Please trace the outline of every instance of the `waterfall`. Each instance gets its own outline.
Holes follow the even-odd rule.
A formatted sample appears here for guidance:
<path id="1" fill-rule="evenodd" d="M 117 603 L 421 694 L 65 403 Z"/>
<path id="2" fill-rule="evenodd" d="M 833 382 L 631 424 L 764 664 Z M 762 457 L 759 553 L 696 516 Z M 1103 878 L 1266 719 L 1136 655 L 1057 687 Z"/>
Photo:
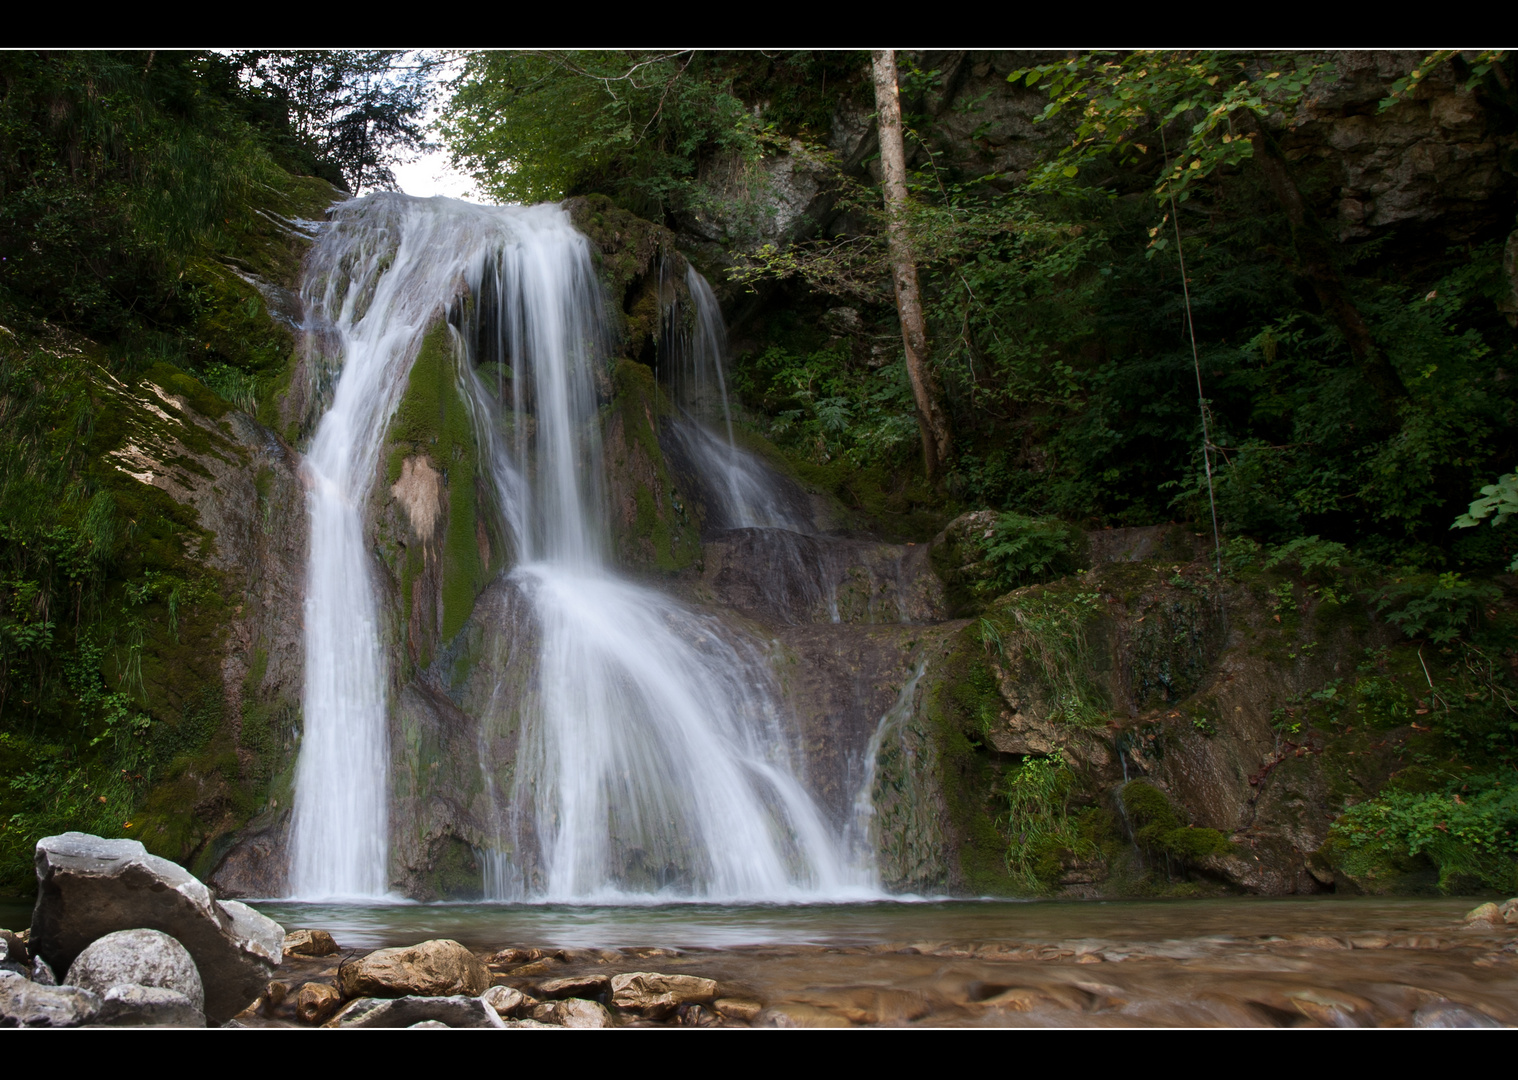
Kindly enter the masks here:
<path id="1" fill-rule="evenodd" d="M 668 385 L 682 418 L 672 426 L 672 433 L 705 481 L 713 505 L 709 507 L 712 526 L 719 528 L 776 528 L 799 532 L 811 531 L 805 515 L 776 483 L 773 473 L 754 455 L 737 447 L 723 372 L 726 364 L 727 342 L 720 306 L 707 280 L 692 267 L 688 267 L 685 280 L 694 311 L 693 326 L 688 328 L 671 319 L 663 338 L 661 362 L 669 363 Z"/>
<path id="2" fill-rule="evenodd" d="M 612 573 L 605 564 L 605 508 L 599 444 L 599 396 L 605 380 L 607 330 L 589 244 L 559 206 L 490 207 L 385 194 L 345 203 L 307 264 L 308 337 L 341 366 L 306 462 L 312 538 L 308 568 L 304 723 L 292 827 L 291 892 L 301 898 L 381 895 L 387 887 L 387 672 L 363 516 L 387 430 L 424 332 L 451 310 L 460 378 L 502 526 L 516 557 L 504 583 L 529 614 L 520 633 L 520 670 L 502 676 L 481 727 L 481 755 L 488 753 L 487 725 L 519 731 L 511 783 L 497 786 L 482 760 L 493 837 L 484 842 L 486 891 L 495 899 L 590 900 L 650 895 L 715 900 L 834 898 L 872 889 L 873 872 L 848 854 L 809 794 L 765 644 Z M 720 379 L 720 315 L 698 335 Z"/>

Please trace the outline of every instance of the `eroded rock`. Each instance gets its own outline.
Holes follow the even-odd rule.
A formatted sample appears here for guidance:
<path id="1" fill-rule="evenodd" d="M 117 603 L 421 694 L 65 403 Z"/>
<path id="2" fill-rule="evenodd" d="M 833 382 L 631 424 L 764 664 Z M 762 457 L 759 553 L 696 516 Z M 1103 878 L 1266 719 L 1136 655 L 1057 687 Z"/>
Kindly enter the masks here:
<path id="1" fill-rule="evenodd" d="M 681 1004 L 710 1003 L 717 995 L 717 985 L 714 980 L 686 975 L 672 975 L 650 972 L 634 972 L 615 976 L 611 979 L 612 1003 L 618 1007 L 653 1018 L 665 1017 L 674 1012 Z"/>
<path id="2" fill-rule="evenodd" d="M 313 957 L 321 957 L 335 954 L 338 950 L 338 946 L 329 932 L 323 930 L 297 929 L 286 934 L 282 946 L 282 952 L 286 955 Z"/>
<path id="3" fill-rule="evenodd" d="M 597 1002 L 578 998 L 569 998 L 539 1005 L 533 1010 L 531 1018 L 539 1022 L 567 1028 L 606 1028 L 614 1026 L 614 1022 L 608 1010 Z"/>
<path id="4" fill-rule="evenodd" d="M 1466 928 L 1475 929 L 1483 929 L 1503 926 L 1505 921 L 1503 912 L 1496 903 L 1487 902 L 1479 905 L 1466 914 L 1464 921 Z"/>
<path id="5" fill-rule="evenodd" d="M 339 975 L 342 993 L 348 998 L 371 997 L 434 996 L 438 997 L 465 994 L 476 997 L 489 988 L 491 981 L 489 970 L 475 955 L 458 942 L 446 939 L 434 939 L 414 946 L 382 949 L 342 966 Z"/>
<path id="6" fill-rule="evenodd" d="M 329 984 L 317 982 L 308 982 L 301 986 L 295 996 L 295 1014 L 303 1023 L 314 1024 L 322 1023 L 338 1011 L 343 1001 L 340 991 Z"/>
<path id="7" fill-rule="evenodd" d="M 215 901 L 207 887 L 178 865 L 148 854 L 140 842 L 73 832 L 41 839 L 35 851 L 39 890 L 32 922 L 31 949 L 57 969 L 67 969 L 91 942 L 124 928 L 158 930 L 179 942 L 192 958 L 204 986 L 206 1018 L 217 1024 L 231 1018 L 258 997 L 282 957 L 283 927 L 236 901 Z"/>
<path id="8" fill-rule="evenodd" d="M 610 980 L 607 976 L 591 974 L 549 980 L 539 984 L 537 988 L 540 998 L 551 1000 L 573 998 L 596 998 L 602 995 L 608 988 Z"/>
<path id="9" fill-rule="evenodd" d="M 481 995 L 481 1000 L 495 1010 L 497 1014 L 503 1017 L 517 1017 L 530 1015 L 533 1008 L 541 1004 L 539 1000 L 515 988 L 504 986 L 492 986 Z"/>
<path id="10" fill-rule="evenodd" d="M 54 1028 L 75 1027 L 92 1022 L 101 1011 L 101 997 L 93 992 L 72 986 L 55 987 L 41 986 L 14 972 L 0 971 L 0 1027 L 50 1027 Z"/>

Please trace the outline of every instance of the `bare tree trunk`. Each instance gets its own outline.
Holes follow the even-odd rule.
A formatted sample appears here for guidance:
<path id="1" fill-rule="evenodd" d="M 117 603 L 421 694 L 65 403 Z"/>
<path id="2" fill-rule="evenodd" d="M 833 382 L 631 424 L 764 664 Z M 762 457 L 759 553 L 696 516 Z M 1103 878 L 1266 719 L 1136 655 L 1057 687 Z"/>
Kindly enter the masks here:
<path id="1" fill-rule="evenodd" d="M 922 441 L 926 474 L 930 483 L 936 482 L 951 448 L 951 432 L 938 381 L 928 362 L 928 347 L 915 263 L 906 232 L 905 216 L 907 201 L 905 156 L 901 121 L 894 50 L 874 51 L 873 70 L 890 262 L 905 349 L 907 372 L 912 387 Z"/>

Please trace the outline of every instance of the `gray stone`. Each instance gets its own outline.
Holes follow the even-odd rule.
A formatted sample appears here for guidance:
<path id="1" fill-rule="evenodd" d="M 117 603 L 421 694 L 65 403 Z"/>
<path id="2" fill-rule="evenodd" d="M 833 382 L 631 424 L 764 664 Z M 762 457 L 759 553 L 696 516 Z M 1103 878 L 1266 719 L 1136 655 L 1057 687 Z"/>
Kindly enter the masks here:
<path id="1" fill-rule="evenodd" d="M 0 931 L 0 970 L 25 977 L 30 977 L 27 947 L 8 931 Z"/>
<path id="2" fill-rule="evenodd" d="M 206 1019 L 201 1009 L 186 995 L 175 990 L 155 985 L 126 984 L 114 986 L 105 992 L 100 1012 L 95 1022 L 107 1026 L 206 1027 Z"/>
<path id="3" fill-rule="evenodd" d="M 1428 1003 L 1418 1008 L 1413 1015 L 1413 1026 L 1421 1028 L 1499 1028 L 1503 1026 L 1496 1020 L 1472 1008 L 1443 1000 Z"/>
<path id="4" fill-rule="evenodd" d="M 140 842 L 72 832 L 39 840 L 35 854 L 39 891 L 32 922 L 31 948 L 57 969 L 67 969 L 90 942 L 118 930 L 138 928 L 158 929 L 180 942 L 193 958 L 204 985 L 206 1016 L 215 1024 L 231 1018 L 257 998 L 282 958 L 283 927 L 236 901 L 215 901 L 207 887 L 178 865 L 148 854 Z"/>
<path id="5" fill-rule="evenodd" d="M 38 985 L 15 973 L 0 971 L 0 1027 L 75 1027 L 92 1022 L 101 1010 L 101 998 L 93 992 L 72 986 L 52 987 Z"/>
<path id="6" fill-rule="evenodd" d="M 430 1019 L 452 1028 L 503 1028 L 505 1024 L 492 1008 L 479 998 L 457 995 L 445 997 L 429 997 L 411 996 L 392 999 L 366 998 L 353 1002 L 324 1026 L 332 1028 L 406 1028 Z"/>
<path id="7" fill-rule="evenodd" d="M 409 1025 L 409 1029 L 449 1029 L 449 1025 L 436 1020 L 427 1020 Z"/>
<path id="8" fill-rule="evenodd" d="M 65 982 L 104 996 L 114 987 L 134 986 L 166 989 L 181 995 L 199 1011 L 203 1010 L 205 997 L 201 977 L 189 952 L 175 939 L 157 930 L 133 929 L 108 934 L 94 941 L 80 953 L 68 970 Z"/>
<path id="9" fill-rule="evenodd" d="M 33 958 L 30 977 L 33 982 L 46 986 L 53 986 L 57 985 L 56 975 L 49 964 L 39 956 Z"/>

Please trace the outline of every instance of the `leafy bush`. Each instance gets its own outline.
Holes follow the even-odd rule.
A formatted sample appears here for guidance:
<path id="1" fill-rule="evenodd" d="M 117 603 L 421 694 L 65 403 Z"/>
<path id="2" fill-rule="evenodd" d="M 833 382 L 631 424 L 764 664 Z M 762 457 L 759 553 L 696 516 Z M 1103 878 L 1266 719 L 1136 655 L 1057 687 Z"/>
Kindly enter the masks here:
<path id="1" fill-rule="evenodd" d="M 1079 551 L 1079 533 L 1071 526 L 1056 519 L 1039 519 L 1012 512 L 999 514 L 990 537 L 981 540 L 985 560 L 990 566 L 991 574 L 973 588 L 982 595 L 1001 595 L 1020 586 L 1067 575 L 1076 571 Z"/>
<path id="2" fill-rule="evenodd" d="M 1332 826 L 1333 837 L 1362 859 L 1391 859 L 1424 856 L 1438 869 L 1440 889 L 1460 892 L 1473 884 L 1510 892 L 1518 883 L 1518 787 L 1511 773 L 1476 793 L 1386 791 L 1376 798 L 1353 807 Z"/>
<path id="3" fill-rule="evenodd" d="M 1478 525 L 1480 521 L 1495 513 L 1492 522 L 1494 527 L 1502 524 L 1508 517 L 1518 513 L 1518 474 L 1509 473 L 1499 478 L 1497 483 L 1480 488 L 1482 497 L 1472 502 L 1467 512 L 1457 518 L 1451 528 L 1469 528 Z M 1507 568 L 1509 572 L 1518 572 L 1518 555 Z"/>
<path id="4" fill-rule="evenodd" d="M 1067 800 L 1074 783 L 1074 777 L 1058 749 L 1046 755 L 1027 757 L 1010 776 L 1005 789 L 1008 806 L 1006 824 L 1011 835 L 1011 843 L 1007 855 L 1007 868 L 1032 888 L 1043 888 L 1059 872 L 1061 851 L 1069 850 L 1078 857 L 1094 854 L 1094 846 L 1077 835 L 1069 816 Z"/>
<path id="5" fill-rule="evenodd" d="M 1425 575 L 1410 577 L 1383 587 L 1375 597 L 1376 611 L 1386 613 L 1387 621 L 1399 626 L 1409 638 L 1425 638 L 1437 644 L 1447 644 L 1479 624 L 1485 607 L 1500 598 L 1501 592 L 1495 585 L 1464 580 L 1458 572 L 1446 572 L 1435 578 Z"/>

